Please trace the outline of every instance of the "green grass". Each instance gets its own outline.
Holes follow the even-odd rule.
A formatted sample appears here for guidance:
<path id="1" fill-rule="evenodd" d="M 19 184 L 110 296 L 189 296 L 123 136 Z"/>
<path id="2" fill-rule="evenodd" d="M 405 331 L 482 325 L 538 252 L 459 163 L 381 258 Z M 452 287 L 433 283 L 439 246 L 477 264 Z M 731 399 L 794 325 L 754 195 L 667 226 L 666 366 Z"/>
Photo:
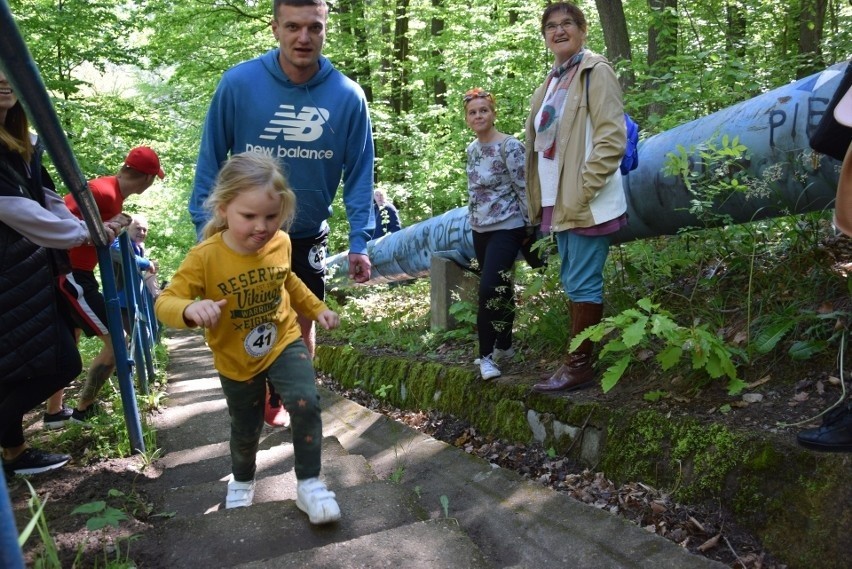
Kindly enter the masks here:
<path id="1" fill-rule="evenodd" d="M 739 377 L 747 381 L 760 378 L 770 369 L 786 369 L 792 377 L 800 365 L 819 359 L 830 362 L 836 353 L 850 307 L 850 284 L 826 250 L 825 243 L 836 239 L 827 214 L 808 214 L 632 242 L 612 247 L 605 271 L 605 316 L 635 310 L 638 299 L 649 298 L 672 316 L 677 325 L 688 330 L 706 330 L 731 351 Z M 461 326 L 456 331 L 430 332 L 428 278 L 406 286 L 381 285 L 347 288 L 335 293 L 328 303 L 341 314 L 341 328 L 331 332 L 321 332 L 320 340 L 423 358 L 438 355 L 461 363 L 471 360 L 476 352 L 475 305 L 459 301 L 452 309 Z M 543 274 L 529 268 L 524 262 L 517 262 L 515 276 L 518 307 L 514 330 L 515 343 L 523 349 L 523 357 L 558 359 L 569 342 L 569 306 L 558 279 L 558 259 L 551 254 L 553 260 Z M 699 390 L 707 381 L 699 369 L 693 369 L 688 358 L 669 372 L 681 374 Z M 626 372 L 628 376 L 634 367 L 646 374 L 653 361 L 633 359 Z M 665 343 L 649 341 L 644 347 L 656 355 L 666 349 Z"/>

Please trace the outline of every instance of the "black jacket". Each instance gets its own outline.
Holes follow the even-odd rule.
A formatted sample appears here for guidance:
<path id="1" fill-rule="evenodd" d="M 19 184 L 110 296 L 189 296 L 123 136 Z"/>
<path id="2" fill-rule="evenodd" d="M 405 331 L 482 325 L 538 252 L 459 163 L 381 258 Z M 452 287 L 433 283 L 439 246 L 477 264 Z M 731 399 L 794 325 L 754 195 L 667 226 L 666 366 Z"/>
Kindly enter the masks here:
<path id="1" fill-rule="evenodd" d="M 54 374 L 59 370 L 58 338 L 63 326 L 67 326 L 58 308 L 51 250 L 36 245 L 4 223 L 0 221 L 0 382 L 21 380 L 37 375 Z M 0 195 L 22 197 L 38 201 L 43 207 L 45 203 L 39 152 L 34 156 L 28 171 L 35 174 L 30 176 L 21 157 L 0 147 Z M 22 189 L 21 181 L 26 182 L 26 187 Z M 8 167 L 18 175 L 14 176 Z"/>

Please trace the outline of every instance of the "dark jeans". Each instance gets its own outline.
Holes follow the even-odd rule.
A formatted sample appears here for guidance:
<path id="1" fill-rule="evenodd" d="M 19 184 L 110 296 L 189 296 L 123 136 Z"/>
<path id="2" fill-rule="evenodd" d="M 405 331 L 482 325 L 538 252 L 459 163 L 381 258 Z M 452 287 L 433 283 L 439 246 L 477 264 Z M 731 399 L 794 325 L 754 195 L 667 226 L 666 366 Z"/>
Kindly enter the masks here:
<path id="1" fill-rule="evenodd" d="M 256 455 L 263 426 L 266 379 L 272 384 L 290 413 L 295 460 L 295 470 L 297 481 L 318 476 L 321 468 L 322 423 L 313 365 L 304 342 L 300 339 L 286 347 L 269 368 L 247 381 L 234 381 L 220 374 L 220 379 L 231 419 L 230 447 L 234 479 L 243 482 L 253 480 L 256 472 Z"/>
<path id="2" fill-rule="evenodd" d="M 473 242 L 475 253 L 480 269 L 479 302 L 477 320 L 480 357 L 491 354 L 494 348 L 507 349 L 512 345 L 512 330 L 515 312 L 515 305 L 512 273 L 514 264 L 526 235 L 525 227 L 514 229 L 479 233 L 473 230 Z"/>
<path id="3" fill-rule="evenodd" d="M 82 363 L 71 326 L 64 321 L 59 324 L 59 333 L 56 348 L 58 355 L 57 373 L 37 376 L 17 381 L 7 382 L 0 382 L 0 447 L 11 448 L 24 444 L 23 418 L 25 414 L 43 402 L 59 389 L 67 386 L 82 371 Z"/>

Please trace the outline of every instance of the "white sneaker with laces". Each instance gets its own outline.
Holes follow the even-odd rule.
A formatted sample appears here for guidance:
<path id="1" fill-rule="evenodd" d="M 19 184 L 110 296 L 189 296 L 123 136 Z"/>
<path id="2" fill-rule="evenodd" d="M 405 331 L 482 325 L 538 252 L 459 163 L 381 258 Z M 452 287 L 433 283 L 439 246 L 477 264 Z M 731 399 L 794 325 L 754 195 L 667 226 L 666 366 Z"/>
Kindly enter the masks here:
<path id="1" fill-rule="evenodd" d="M 500 376 L 501 372 L 494 362 L 491 355 L 480 358 L 479 365 L 481 376 L 483 380 L 489 380 Z"/>
<path id="2" fill-rule="evenodd" d="M 516 352 L 514 348 L 510 346 L 510 347 L 504 350 L 495 347 L 492 355 L 492 359 L 496 362 L 507 360 L 511 360 L 515 356 Z"/>
<path id="3" fill-rule="evenodd" d="M 308 514 L 310 523 L 317 525 L 333 522 L 339 520 L 341 516 L 340 508 L 335 499 L 335 493 L 328 490 L 325 484 L 318 477 L 297 481 L 297 494 L 296 505 L 302 511 Z"/>
<path id="4" fill-rule="evenodd" d="M 247 507 L 252 504 L 255 486 L 255 481 L 241 482 L 234 480 L 232 476 L 227 486 L 226 505 L 226 509 L 242 507 Z"/>

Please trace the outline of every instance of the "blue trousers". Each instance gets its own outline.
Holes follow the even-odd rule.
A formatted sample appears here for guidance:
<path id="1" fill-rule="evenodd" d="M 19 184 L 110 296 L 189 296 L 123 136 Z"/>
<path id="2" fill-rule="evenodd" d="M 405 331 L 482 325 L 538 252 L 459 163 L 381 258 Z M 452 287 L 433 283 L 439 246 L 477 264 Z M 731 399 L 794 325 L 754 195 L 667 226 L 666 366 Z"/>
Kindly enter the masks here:
<path id="1" fill-rule="evenodd" d="M 603 271 L 611 242 L 611 236 L 585 236 L 569 231 L 562 231 L 555 234 L 559 254 L 561 262 L 560 279 L 567 296 L 573 302 L 578 302 L 603 304 Z"/>

